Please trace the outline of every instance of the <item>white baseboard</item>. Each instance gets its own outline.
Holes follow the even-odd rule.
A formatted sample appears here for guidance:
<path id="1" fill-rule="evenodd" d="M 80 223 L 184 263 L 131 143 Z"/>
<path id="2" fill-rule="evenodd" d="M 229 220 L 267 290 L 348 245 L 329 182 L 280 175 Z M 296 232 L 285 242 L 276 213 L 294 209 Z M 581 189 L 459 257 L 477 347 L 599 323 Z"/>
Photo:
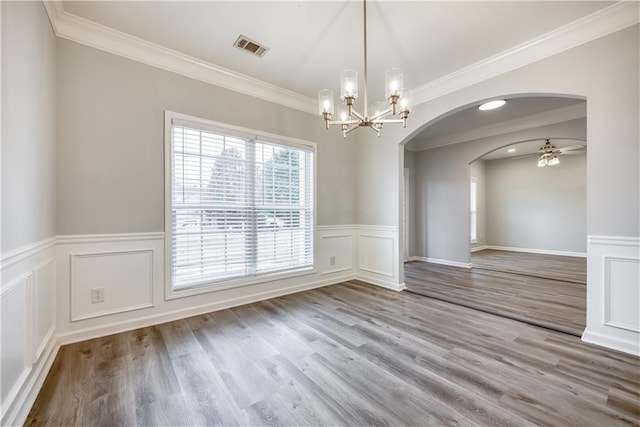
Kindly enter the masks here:
<path id="1" fill-rule="evenodd" d="M 409 261 L 421 261 L 430 263 L 450 266 L 469 269 L 473 266 L 469 263 L 466 263 L 455 261 L 440 259 L 425 257 L 414 256 L 409 258 Z"/>
<path id="2" fill-rule="evenodd" d="M 471 247 L 470 252 L 475 252 L 487 249 L 490 248 L 486 245 L 479 245 L 477 246 Z"/>
<path id="3" fill-rule="evenodd" d="M 634 355 L 640 357 L 640 341 L 635 341 L 627 340 L 607 334 L 604 334 L 592 331 L 587 328 L 582 335 L 582 341 L 592 344 L 609 348 Z"/>
<path id="4" fill-rule="evenodd" d="M 36 363 L 17 393 L 10 403 L 8 409 L 3 408 L 3 413 L 0 425 L 5 426 L 23 425 L 25 422 L 30 410 L 33 405 L 59 350 L 60 345 L 57 341 L 55 332 L 50 335 L 45 349 L 38 363 Z"/>
<path id="5" fill-rule="evenodd" d="M 499 250 L 503 251 L 518 252 L 537 254 L 554 255 L 560 256 L 579 257 L 586 258 L 587 256 L 586 252 L 574 252 L 564 251 L 550 250 L 536 249 L 526 248 L 510 247 L 502 246 L 486 245 L 483 249 Z M 474 252 L 474 250 L 471 251 Z"/>
<path id="6" fill-rule="evenodd" d="M 400 284 L 385 280 L 365 274 L 359 274 L 354 278 L 356 279 L 376 286 L 395 291 L 401 291 L 407 288 L 404 282 Z"/>

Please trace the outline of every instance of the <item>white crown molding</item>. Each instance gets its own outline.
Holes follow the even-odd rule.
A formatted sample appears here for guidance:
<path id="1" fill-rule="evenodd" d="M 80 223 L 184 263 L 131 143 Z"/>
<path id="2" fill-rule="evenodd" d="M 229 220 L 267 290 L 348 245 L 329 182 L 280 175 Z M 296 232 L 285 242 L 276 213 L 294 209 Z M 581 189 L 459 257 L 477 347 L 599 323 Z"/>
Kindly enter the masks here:
<path id="1" fill-rule="evenodd" d="M 312 114 L 317 114 L 316 100 L 292 91 L 179 52 L 77 16 L 64 11 L 62 3 L 58 1 L 44 1 L 45 6 L 54 30 L 57 36 L 66 39 L 133 60 L 191 78 L 271 102 Z"/>
<path id="2" fill-rule="evenodd" d="M 147 41 L 66 12 L 60 1 L 43 1 L 56 35 L 63 38 L 136 61 L 231 90 L 312 114 L 317 114 L 315 99 L 303 95 Z M 524 66 L 620 30 L 640 22 L 639 7 L 636 2 L 622 1 L 521 44 L 413 89 L 413 104 L 417 105 Z"/>
<path id="3" fill-rule="evenodd" d="M 636 24 L 640 22 L 640 6 L 637 2 L 621 1 L 528 41 L 482 60 L 418 87 L 412 90 L 413 102 L 417 105 L 525 66 L 615 32 Z"/>
<path id="4" fill-rule="evenodd" d="M 587 117 L 586 102 L 582 102 L 577 104 L 567 106 L 531 115 L 476 128 L 465 131 L 456 132 L 431 139 L 417 140 L 414 141 L 406 148 L 411 151 L 421 151 L 474 140 L 521 131 Z"/>

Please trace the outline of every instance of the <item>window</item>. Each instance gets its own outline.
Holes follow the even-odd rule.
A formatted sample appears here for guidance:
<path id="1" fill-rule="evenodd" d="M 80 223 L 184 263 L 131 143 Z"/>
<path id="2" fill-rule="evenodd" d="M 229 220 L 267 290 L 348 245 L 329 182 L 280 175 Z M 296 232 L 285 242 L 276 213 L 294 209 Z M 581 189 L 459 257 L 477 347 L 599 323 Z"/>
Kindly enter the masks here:
<path id="1" fill-rule="evenodd" d="M 199 119 L 167 112 L 168 149 L 166 159 L 167 182 L 166 195 L 167 204 L 166 221 L 167 272 L 171 285 L 169 296 L 174 291 L 217 288 L 223 288 L 258 282 L 261 277 L 278 273 L 304 272 L 313 269 L 314 224 L 313 167 L 314 147 L 296 142 L 283 142 L 281 137 L 275 142 L 275 137 L 250 135 L 252 131 L 228 127 Z"/>
<path id="2" fill-rule="evenodd" d="M 477 243 L 477 178 L 472 177 L 470 185 L 470 239 L 471 243 Z"/>

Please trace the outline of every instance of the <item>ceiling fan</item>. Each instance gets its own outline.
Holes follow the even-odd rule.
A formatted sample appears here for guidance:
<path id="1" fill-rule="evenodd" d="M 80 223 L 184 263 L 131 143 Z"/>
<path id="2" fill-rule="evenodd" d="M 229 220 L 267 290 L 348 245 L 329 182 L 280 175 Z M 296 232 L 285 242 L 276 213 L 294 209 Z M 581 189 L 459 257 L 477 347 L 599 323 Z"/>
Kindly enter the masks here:
<path id="1" fill-rule="evenodd" d="M 537 156 L 538 160 L 537 167 L 554 166 L 560 163 L 558 156 L 562 155 L 583 154 L 586 150 L 586 145 L 577 144 L 560 148 L 557 148 L 555 144 L 551 143 L 551 138 L 546 138 L 544 145 L 541 146 L 536 153 L 513 157 L 510 159 L 516 159 Z"/>

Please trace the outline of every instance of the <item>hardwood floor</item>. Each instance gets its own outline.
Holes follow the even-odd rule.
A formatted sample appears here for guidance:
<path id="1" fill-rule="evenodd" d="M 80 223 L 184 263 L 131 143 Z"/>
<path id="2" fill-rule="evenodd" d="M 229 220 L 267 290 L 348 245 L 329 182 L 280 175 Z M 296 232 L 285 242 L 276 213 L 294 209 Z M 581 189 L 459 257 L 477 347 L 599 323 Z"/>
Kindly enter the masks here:
<path id="1" fill-rule="evenodd" d="M 62 347 L 27 420 L 26 425 L 322 425 L 437 426 L 442 425 L 525 426 L 536 425 L 589 426 L 639 425 L 640 421 L 640 359 L 582 343 L 578 338 L 405 292 L 396 293 L 355 281 Z"/>
<path id="2" fill-rule="evenodd" d="M 471 262 L 474 268 L 488 270 L 513 273 L 551 279 L 577 283 L 586 284 L 586 258 L 516 252 L 487 249 L 471 253 Z"/>
<path id="3" fill-rule="evenodd" d="M 540 278 L 530 276 L 479 269 L 468 269 L 415 261 L 405 264 L 405 282 L 409 291 L 422 295 L 480 310 L 575 335 L 581 336 L 586 325 L 586 285 Z"/>

